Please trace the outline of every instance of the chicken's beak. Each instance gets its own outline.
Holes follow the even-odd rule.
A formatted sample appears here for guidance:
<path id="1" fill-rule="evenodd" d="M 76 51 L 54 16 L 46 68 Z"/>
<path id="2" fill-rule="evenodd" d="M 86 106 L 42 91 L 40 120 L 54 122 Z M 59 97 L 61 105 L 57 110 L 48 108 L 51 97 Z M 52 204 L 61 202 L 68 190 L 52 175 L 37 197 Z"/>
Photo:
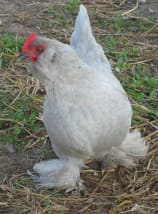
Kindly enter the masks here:
<path id="1" fill-rule="evenodd" d="M 21 52 L 18 57 L 18 59 L 22 60 L 30 57 L 31 56 L 27 53 L 23 53 Z"/>

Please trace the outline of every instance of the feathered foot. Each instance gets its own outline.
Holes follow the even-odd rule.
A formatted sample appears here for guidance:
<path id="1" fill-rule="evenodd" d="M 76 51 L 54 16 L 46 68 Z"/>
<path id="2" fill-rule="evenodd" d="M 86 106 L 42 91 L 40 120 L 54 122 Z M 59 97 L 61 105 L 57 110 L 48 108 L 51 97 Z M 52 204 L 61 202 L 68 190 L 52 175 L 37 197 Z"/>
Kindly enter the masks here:
<path id="1" fill-rule="evenodd" d="M 51 159 L 53 160 L 42 161 L 34 165 L 33 170 L 39 175 L 37 175 L 30 173 L 28 174 L 32 176 L 32 177 L 36 183 L 36 187 L 39 188 L 46 188 L 50 189 L 53 188 L 66 190 L 66 192 L 70 192 L 71 191 L 76 190 L 76 192 L 84 191 L 85 188 L 83 182 L 80 178 L 80 167 L 77 165 L 73 164 L 73 161 L 69 161 L 57 159 Z"/>

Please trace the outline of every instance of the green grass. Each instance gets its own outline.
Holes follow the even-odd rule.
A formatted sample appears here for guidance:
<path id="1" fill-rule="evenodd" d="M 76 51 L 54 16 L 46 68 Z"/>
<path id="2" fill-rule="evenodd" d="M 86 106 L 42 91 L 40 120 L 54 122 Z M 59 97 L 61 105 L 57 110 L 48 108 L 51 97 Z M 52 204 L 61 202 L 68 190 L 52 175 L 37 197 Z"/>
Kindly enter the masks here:
<path id="1" fill-rule="evenodd" d="M 7 32 L 1 35 L 0 36 L 0 68 L 4 67 L 5 65 L 6 67 L 10 65 L 11 61 L 12 61 L 16 58 L 13 56 L 18 53 L 24 40 L 21 38 L 16 38 L 9 33 Z"/>
<path id="2" fill-rule="evenodd" d="M 138 104 L 135 109 L 135 104 L 134 107 L 134 112 L 140 116 L 142 116 L 142 119 L 148 118 L 146 119 L 153 120 L 158 119 L 157 104 L 156 99 L 157 101 L 158 96 L 157 92 L 158 92 L 157 88 L 158 82 L 158 77 L 154 77 L 156 76 L 149 71 L 149 70 L 144 73 L 141 67 L 142 66 L 136 66 L 134 72 L 129 72 L 129 74 L 126 78 L 126 80 L 124 77 L 120 78 L 122 83 L 124 86 L 128 95 L 134 102 Z M 142 111 L 142 107 L 146 107 L 144 109 L 144 111 Z"/>
<path id="3" fill-rule="evenodd" d="M 128 29 L 133 30 L 136 32 L 143 32 L 150 28 L 156 20 L 155 17 L 150 17 L 147 19 L 139 17 L 137 18 L 126 18 L 120 15 L 117 15 L 110 20 L 110 24 L 111 28 L 114 32 L 120 33 L 127 32 Z"/>
<path id="4" fill-rule="evenodd" d="M 69 1 L 67 4 L 66 2 L 65 9 L 71 12 L 74 10 L 78 9 L 80 2 L 79 0 L 73 0 Z"/>
<path id="5" fill-rule="evenodd" d="M 68 32 L 69 31 L 70 31 L 71 26 L 73 26 L 75 21 L 72 16 L 72 13 L 74 13 L 76 14 L 78 10 L 78 6 L 79 4 L 77 0 L 66 3 L 64 6 L 60 5 L 54 5 L 53 7 L 49 7 L 48 10 L 48 14 L 50 18 L 47 23 L 43 24 L 45 25 L 44 27 L 51 29 L 56 28 L 60 31 L 61 31 L 62 33 L 63 29 Z"/>
<path id="6" fill-rule="evenodd" d="M 126 37 L 122 36 L 110 36 L 104 41 L 102 43 L 104 49 L 106 54 L 107 54 L 113 58 L 115 62 L 115 67 L 117 67 L 117 70 L 121 72 L 131 69 L 131 65 L 130 62 L 131 60 L 135 60 L 138 56 L 140 56 L 139 52 L 137 47 L 132 45 Z"/>
<path id="7" fill-rule="evenodd" d="M 25 186 L 28 182 L 27 178 L 23 176 L 19 176 L 21 177 L 18 177 L 14 184 L 15 189 L 16 188 L 21 186 Z"/>
<path id="8" fill-rule="evenodd" d="M 48 14 L 52 16 L 53 16 L 53 19 L 54 17 L 56 24 L 57 22 L 57 25 L 61 27 L 62 26 L 66 24 L 66 21 L 64 12 L 62 7 L 58 5 L 51 7 L 48 8 Z"/>
<path id="9" fill-rule="evenodd" d="M 150 19 L 150 17 L 147 19 L 142 18 L 134 19 L 129 19 L 123 22 L 122 26 L 124 29 L 128 29 L 130 26 L 130 28 L 135 30 L 136 31 L 143 32 L 152 27 L 153 23 L 155 20 L 152 16 Z"/>
<path id="10" fill-rule="evenodd" d="M 11 101 L 12 103 L 13 98 L 7 94 L 3 93 L 0 96 L 1 99 L 0 110 L 1 111 L 3 116 L 0 121 L 0 129 L 2 130 L 6 130 L 5 134 L 0 136 L 0 141 L 3 141 L 15 144 L 18 144 L 22 142 L 31 134 L 28 133 L 32 133 L 32 135 L 40 135 L 40 133 L 44 133 L 44 128 L 40 121 L 37 119 L 39 114 L 39 109 L 36 105 L 34 98 L 32 98 L 28 96 L 23 92 L 20 96 L 18 100 L 12 105 L 10 106 Z"/>

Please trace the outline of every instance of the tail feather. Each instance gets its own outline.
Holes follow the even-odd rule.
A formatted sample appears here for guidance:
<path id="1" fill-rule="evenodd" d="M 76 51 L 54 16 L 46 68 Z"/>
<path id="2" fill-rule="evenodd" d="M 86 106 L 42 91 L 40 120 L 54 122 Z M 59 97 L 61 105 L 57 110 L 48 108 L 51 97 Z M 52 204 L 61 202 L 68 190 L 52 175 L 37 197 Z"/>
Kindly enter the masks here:
<path id="1" fill-rule="evenodd" d="M 83 42 L 84 45 L 90 42 L 95 42 L 95 39 L 92 33 L 89 17 L 86 8 L 82 5 L 80 5 L 80 10 L 76 19 L 75 28 L 70 40 L 71 46 L 75 48 L 75 49 L 78 48 L 79 43 L 81 46 Z"/>
<path id="2" fill-rule="evenodd" d="M 128 134 L 123 142 L 120 147 L 120 149 L 126 153 L 127 155 L 131 155 L 134 159 L 138 159 L 145 156 L 148 150 L 148 146 L 147 146 L 145 141 L 141 136 L 140 132 L 138 130 L 134 130 L 133 132 L 128 133 Z"/>
<path id="3" fill-rule="evenodd" d="M 104 166 L 110 163 L 110 164 L 115 165 L 122 165 L 126 167 L 130 167 L 135 166 L 138 161 L 142 158 L 144 158 L 148 150 L 148 146 L 147 146 L 145 141 L 141 136 L 140 132 L 138 130 L 134 130 L 134 131 L 128 133 L 122 144 L 121 143 L 120 147 L 113 147 L 112 149 L 107 155 L 104 161 Z"/>
<path id="4" fill-rule="evenodd" d="M 110 72 L 111 74 L 111 67 L 105 55 L 104 54 L 103 48 L 97 43 L 95 38 L 93 35 L 89 18 L 86 8 L 81 4 L 80 6 L 80 10 L 79 12 L 76 20 L 74 32 L 73 32 L 70 40 L 70 44 L 71 46 L 76 52 L 80 58 L 85 63 L 89 66 L 98 70 L 99 71 Z"/>

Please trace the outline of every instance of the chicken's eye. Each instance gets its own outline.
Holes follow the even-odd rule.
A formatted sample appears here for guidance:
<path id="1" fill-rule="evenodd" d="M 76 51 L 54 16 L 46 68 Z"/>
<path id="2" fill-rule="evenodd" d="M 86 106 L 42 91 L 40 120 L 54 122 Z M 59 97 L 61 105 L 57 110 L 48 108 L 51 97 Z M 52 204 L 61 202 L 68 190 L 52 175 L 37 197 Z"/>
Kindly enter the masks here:
<path id="1" fill-rule="evenodd" d="M 35 49 L 38 53 L 41 53 L 43 51 L 43 47 L 39 46 L 36 46 Z"/>

